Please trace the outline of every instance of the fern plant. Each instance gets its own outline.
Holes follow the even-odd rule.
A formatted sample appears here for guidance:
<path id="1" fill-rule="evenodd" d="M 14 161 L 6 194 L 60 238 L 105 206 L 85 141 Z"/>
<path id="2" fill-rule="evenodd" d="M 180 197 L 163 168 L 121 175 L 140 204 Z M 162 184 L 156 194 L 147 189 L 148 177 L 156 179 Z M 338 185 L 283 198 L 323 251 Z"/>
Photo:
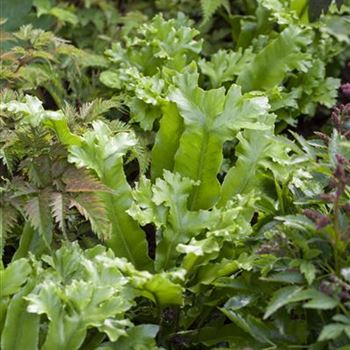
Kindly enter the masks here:
<path id="1" fill-rule="evenodd" d="M 204 24 L 209 21 L 209 20 L 214 14 L 221 6 L 224 6 L 227 11 L 230 12 L 230 6 L 228 1 L 226 0 L 201 0 L 201 5 L 203 13 L 203 24 Z"/>
<path id="2" fill-rule="evenodd" d="M 27 228 L 28 224 L 36 231 L 42 241 L 41 248 L 37 247 L 40 252 L 40 248 L 51 249 L 55 232 L 60 232 L 67 240 L 71 230 L 76 228 L 72 222 L 77 213 L 72 212 L 73 207 L 91 223 L 93 231 L 103 240 L 110 236 L 110 227 L 105 218 L 106 214 L 106 209 L 100 197 L 101 193 L 110 191 L 85 169 L 79 170 L 68 164 L 66 151 L 48 132 L 38 125 L 34 120 L 26 121 L 25 116 L 29 118 L 35 116 L 41 119 L 45 113 L 38 99 L 27 97 L 27 103 L 18 101 L 2 105 L 2 119 L 5 125 L 12 132 L 4 134 L 2 149 L 2 157 L 5 174 L 3 178 L 1 215 L 2 221 L 1 241 L 3 247 L 6 241 L 6 237 L 14 227 L 14 221 L 21 221 L 26 234 L 22 236 L 21 243 L 26 244 L 28 249 L 34 233 Z M 10 92 L 3 94 L 4 100 L 9 98 Z M 26 251 L 20 253 L 25 255 Z"/>
<path id="3" fill-rule="evenodd" d="M 229 1 L 158 0 L 150 1 L 42 1 L 24 2 L 22 12 L 38 19 L 16 31 L 19 22 L 1 23 L 15 32 L 1 34 L 5 48 L 14 45 L 3 54 L 0 103 L 0 245 L 2 260 L 0 268 L 0 347 L 4 350 L 20 349 L 125 350 L 135 349 L 174 350 L 275 349 L 348 350 L 350 317 L 350 213 L 349 105 L 337 105 L 329 123 L 328 110 L 336 101 L 341 80 L 341 98 L 347 102 L 347 67 L 341 76 L 338 69 L 348 58 L 350 3 L 317 2 L 323 15 L 315 22 L 309 13 L 316 2 L 279 0 Z M 10 22 L 17 3 L 4 8 Z"/>

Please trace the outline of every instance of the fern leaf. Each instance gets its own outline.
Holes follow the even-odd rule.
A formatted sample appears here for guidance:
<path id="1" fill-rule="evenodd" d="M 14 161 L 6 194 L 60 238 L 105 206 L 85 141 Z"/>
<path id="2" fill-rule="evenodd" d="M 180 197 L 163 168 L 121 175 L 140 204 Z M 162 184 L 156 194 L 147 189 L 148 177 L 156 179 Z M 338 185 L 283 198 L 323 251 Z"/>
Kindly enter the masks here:
<path id="1" fill-rule="evenodd" d="M 13 174 L 15 162 L 16 158 L 14 154 L 12 154 L 9 152 L 7 152 L 5 147 L 4 146 L 1 150 L 0 148 L 0 158 L 7 169 L 11 175 Z"/>
<path id="2" fill-rule="evenodd" d="M 217 177 L 222 161 L 222 149 L 224 142 L 233 138 L 239 129 L 260 129 L 265 130 L 271 128 L 274 118 L 267 113 L 268 106 L 266 97 L 247 95 L 242 95 L 240 88 L 236 85 L 232 85 L 226 95 L 223 87 L 206 91 L 198 87 L 187 93 L 185 88 L 174 90 L 170 98 L 177 106 L 180 114 L 184 121 L 184 129 L 179 142 L 179 147 L 175 155 L 174 164 L 174 171 L 195 181 L 199 181 L 199 185 L 194 187 L 189 202 L 190 210 L 207 209 L 214 205 L 220 196 L 220 184 Z"/>
<path id="3" fill-rule="evenodd" d="M 72 205 L 77 207 L 80 212 L 90 220 L 93 229 L 101 238 L 110 237 L 106 243 L 115 253 L 119 257 L 125 257 L 136 266 L 146 269 L 151 267 L 152 262 L 147 253 L 147 243 L 144 232 L 138 225 L 125 211 L 130 208 L 132 202 L 131 189 L 126 179 L 123 167 L 123 156 L 138 143 L 134 134 L 130 132 L 121 132 L 116 134 L 107 124 L 101 121 L 93 121 L 93 130 L 87 131 L 82 137 L 72 134 L 80 143 L 65 143 L 69 148 L 69 162 L 74 163 L 79 168 L 87 168 L 93 170 L 105 185 L 110 188 L 112 192 L 100 192 L 97 196 L 92 193 L 82 193 L 72 201 Z M 102 199 L 105 206 L 99 206 L 104 209 L 96 215 L 94 204 L 89 196 L 95 198 Z M 66 135 L 58 135 L 61 140 Z M 52 120 L 53 125 L 58 120 Z M 109 223 L 104 222 L 106 217 Z"/>
<path id="4" fill-rule="evenodd" d="M 133 131 L 132 127 L 128 124 L 120 120 L 116 119 L 116 120 L 111 121 L 110 126 L 111 130 L 116 133 L 123 132 L 133 132 Z"/>
<path id="5" fill-rule="evenodd" d="M 156 136 L 154 145 L 152 151 L 151 173 L 153 178 L 161 177 L 164 169 L 168 170 L 172 170 L 174 166 L 174 157 L 179 146 L 180 138 L 184 128 L 182 119 L 175 104 L 173 103 L 169 103 L 163 106 L 163 116 L 160 122 L 160 127 Z"/>
<path id="6" fill-rule="evenodd" d="M 6 239 L 7 235 L 11 230 L 16 222 L 17 217 L 18 213 L 16 209 L 12 207 L 8 206 L 0 206 L 0 255 L 2 258 L 4 248 L 6 243 Z"/>
<path id="7" fill-rule="evenodd" d="M 25 207 L 25 211 L 30 221 L 34 228 L 38 229 L 39 233 L 48 247 L 50 246 L 52 240 L 53 228 L 53 224 L 50 207 L 50 193 L 47 191 L 42 191 L 36 196 L 32 198 L 27 202 Z"/>
<path id="8" fill-rule="evenodd" d="M 50 206 L 52 211 L 53 218 L 58 225 L 59 227 L 62 231 L 65 236 L 66 234 L 65 217 L 65 213 L 68 208 L 68 204 L 64 195 L 63 194 L 58 192 L 55 192 L 51 194 Z"/>
<path id="9" fill-rule="evenodd" d="M 229 10 L 229 4 L 227 0 L 201 0 L 201 4 L 203 15 L 203 23 L 207 23 L 217 10 L 217 9 L 222 6 L 226 6 L 224 7 Z"/>
<path id="10" fill-rule="evenodd" d="M 247 92 L 255 90 L 269 90 L 277 85 L 281 84 L 286 77 L 286 74 L 294 69 L 299 69 L 308 64 L 309 57 L 303 52 L 307 46 L 312 42 L 312 37 L 309 31 L 304 30 L 300 27 L 294 26 L 290 26 L 285 29 L 274 39 L 259 52 L 254 59 L 254 64 L 251 64 L 241 71 L 237 79 L 237 84 L 241 86 L 243 92 Z"/>
<path id="11" fill-rule="evenodd" d="M 145 143 L 143 139 L 139 139 L 139 143 L 134 146 L 130 151 L 131 151 L 131 156 L 129 160 L 128 158 L 128 162 L 136 158 L 138 162 L 140 170 L 140 174 L 145 174 L 149 166 L 150 162 L 150 152 L 149 152 Z"/>
<path id="12" fill-rule="evenodd" d="M 239 143 L 236 149 L 236 154 L 238 158 L 235 166 L 230 169 L 226 176 L 221 189 L 221 198 L 218 204 L 219 208 L 223 206 L 237 194 L 241 194 L 249 192 L 254 186 L 258 180 L 257 173 L 258 168 L 263 159 L 266 157 L 266 150 L 270 142 L 268 131 L 254 130 L 247 130 L 243 133 L 241 133 L 237 136 Z"/>
<path id="13" fill-rule="evenodd" d="M 90 222 L 93 232 L 95 232 L 100 239 L 109 239 L 111 236 L 111 225 L 108 219 L 107 215 L 106 208 L 102 200 L 98 195 L 91 193 L 82 193 L 75 197 L 70 199 L 70 207 L 76 207 L 80 214 L 84 216 Z"/>
<path id="14" fill-rule="evenodd" d="M 84 169 L 77 169 L 72 167 L 65 172 L 63 176 L 63 181 L 66 185 L 65 191 L 70 192 L 108 192 L 111 190 L 103 184 L 86 170 Z"/>
<path id="15" fill-rule="evenodd" d="M 121 105 L 122 105 L 121 100 L 120 98 L 116 97 L 113 98 L 108 100 L 97 99 L 92 102 L 83 104 L 81 108 L 79 110 L 79 117 L 84 120 L 88 122 L 95 120 L 99 117 L 113 108 L 120 109 Z"/>

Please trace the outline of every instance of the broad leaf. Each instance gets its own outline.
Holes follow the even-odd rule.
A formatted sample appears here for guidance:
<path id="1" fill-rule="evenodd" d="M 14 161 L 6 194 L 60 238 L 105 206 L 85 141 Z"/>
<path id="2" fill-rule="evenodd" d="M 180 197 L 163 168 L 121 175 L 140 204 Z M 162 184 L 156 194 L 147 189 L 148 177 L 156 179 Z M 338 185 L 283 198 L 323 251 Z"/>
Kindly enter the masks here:
<path id="1" fill-rule="evenodd" d="M 207 209 L 216 203 L 219 197 L 220 187 L 217 177 L 223 159 L 222 148 L 225 141 L 232 139 L 240 128 L 257 129 L 270 129 L 272 119 L 267 114 L 268 104 L 266 98 L 259 96 L 241 95 L 240 87 L 233 85 L 226 96 L 223 88 L 205 91 L 197 87 L 193 90 L 188 89 L 185 93 L 177 89 L 172 93 L 171 98 L 177 105 L 184 120 L 185 126 L 175 158 L 174 170 L 184 176 L 200 182 L 199 186 L 195 187 L 191 195 L 189 209 Z"/>
<path id="2" fill-rule="evenodd" d="M 339 337 L 344 331 L 346 326 L 345 326 L 341 324 L 329 324 L 325 326 L 324 327 L 321 332 L 318 339 L 319 341 L 332 340 L 333 340 Z"/>
<path id="3" fill-rule="evenodd" d="M 32 285 L 28 285 L 14 296 L 8 306 L 6 318 L 3 331 L 1 335 L 1 349 L 6 350 L 23 349 L 34 350 L 38 349 L 39 336 L 40 316 L 33 314 L 27 312 L 27 301 L 23 299 L 31 290 L 33 287 L 33 282 Z"/>
<path id="4" fill-rule="evenodd" d="M 28 277 L 32 270 L 29 262 L 25 259 L 19 259 L 10 264 L 5 270 L 0 270 L 0 278 L 1 284 L 0 293 L 1 297 L 3 297 L 17 293 L 21 287 L 26 281 Z"/>
<path id="5" fill-rule="evenodd" d="M 159 326 L 155 325 L 147 324 L 143 324 L 133 327 L 128 330 L 126 335 L 122 337 L 116 342 L 110 345 L 110 350 L 118 350 L 141 349 L 155 350 L 160 349 L 156 345 L 155 339 L 159 329 Z"/>
<path id="6" fill-rule="evenodd" d="M 294 69 L 305 70 L 305 64 L 307 64 L 309 57 L 302 52 L 304 48 L 311 43 L 311 39 L 310 32 L 306 31 L 294 26 L 290 26 L 281 33 L 256 55 L 254 62 L 255 63 L 244 69 L 238 77 L 237 84 L 242 86 L 242 91 L 245 92 L 255 90 L 268 90 L 281 83 L 285 79 L 286 73 Z"/>
<path id="7" fill-rule="evenodd" d="M 302 291 L 302 287 L 294 286 L 290 286 L 279 289 L 277 292 L 275 292 L 266 310 L 264 317 L 264 319 L 268 318 L 270 316 L 279 309 L 284 306 L 292 302 L 293 302 L 295 296 Z"/>
<path id="8" fill-rule="evenodd" d="M 174 166 L 174 156 L 179 146 L 179 142 L 183 129 L 183 121 L 178 112 L 176 105 L 172 103 L 168 103 L 163 108 L 163 115 L 160 123 L 160 127 L 157 133 L 154 145 L 152 149 L 152 177 L 154 178 L 162 176 L 164 170 L 172 170 Z"/>

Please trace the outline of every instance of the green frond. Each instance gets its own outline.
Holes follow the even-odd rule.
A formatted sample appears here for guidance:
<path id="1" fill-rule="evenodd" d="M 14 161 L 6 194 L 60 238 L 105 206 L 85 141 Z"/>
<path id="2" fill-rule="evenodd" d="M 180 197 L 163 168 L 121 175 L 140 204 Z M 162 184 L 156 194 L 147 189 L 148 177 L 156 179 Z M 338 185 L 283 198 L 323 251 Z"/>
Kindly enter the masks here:
<path id="1" fill-rule="evenodd" d="M 106 100 L 104 100 L 100 98 L 88 103 L 83 104 L 81 108 L 79 110 L 79 117 L 85 121 L 90 122 L 97 119 L 107 112 L 113 108 L 118 109 L 120 109 L 122 103 L 121 98 L 117 97 L 113 97 L 113 98 Z"/>
<path id="2" fill-rule="evenodd" d="M 219 7 L 224 6 L 228 11 L 229 9 L 229 2 L 226 0 L 201 0 L 201 4 L 203 15 L 203 23 L 205 23 L 209 21 L 214 14 L 218 9 Z"/>
<path id="3" fill-rule="evenodd" d="M 91 193 L 81 193 L 74 197 L 70 199 L 70 203 L 69 207 L 76 207 L 79 212 L 90 222 L 92 230 L 101 239 L 105 240 L 111 237 L 111 224 L 109 220 L 105 205 L 103 201 L 97 194 Z"/>
<path id="4" fill-rule="evenodd" d="M 147 170 L 150 164 L 150 151 L 148 150 L 146 145 L 144 141 L 140 138 L 139 137 L 139 141 L 131 150 L 131 157 L 129 161 L 135 158 L 137 159 L 139 165 L 140 171 L 140 175 L 144 174 Z"/>
<path id="5" fill-rule="evenodd" d="M 11 230 L 14 226 L 17 220 L 18 215 L 18 211 L 14 208 L 5 204 L 4 207 L 1 202 L 0 207 L 0 255 L 2 258 L 4 247 L 5 247 L 7 235 Z"/>
<path id="6" fill-rule="evenodd" d="M 28 218 L 34 228 L 38 229 L 39 233 L 47 246 L 49 247 L 52 240 L 53 230 L 53 222 L 50 207 L 50 203 L 51 193 L 47 191 L 43 191 L 38 193 L 38 195 L 30 199 L 25 205 L 25 211 Z"/>
<path id="7" fill-rule="evenodd" d="M 117 119 L 112 121 L 111 120 L 110 127 L 113 131 L 117 133 L 122 132 L 133 132 L 133 131 L 132 127 L 128 124 L 120 120 Z"/>
<path id="8" fill-rule="evenodd" d="M 50 204 L 52 215 L 55 221 L 58 225 L 63 234 L 66 235 L 66 227 L 65 220 L 66 212 L 68 209 L 68 200 L 63 193 L 56 192 L 51 193 Z"/>
<path id="9" fill-rule="evenodd" d="M 89 173 L 86 169 L 77 169 L 71 166 L 63 175 L 62 180 L 66 184 L 65 192 L 75 192 L 77 193 L 82 192 L 108 192 L 111 190 L 95 177 Z"/>

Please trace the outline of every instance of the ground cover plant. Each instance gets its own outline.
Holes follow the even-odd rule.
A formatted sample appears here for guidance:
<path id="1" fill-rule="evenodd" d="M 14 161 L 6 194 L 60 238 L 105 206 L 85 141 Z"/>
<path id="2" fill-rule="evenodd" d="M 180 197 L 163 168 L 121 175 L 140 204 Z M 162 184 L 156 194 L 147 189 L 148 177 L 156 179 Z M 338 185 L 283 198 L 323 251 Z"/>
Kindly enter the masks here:
<path id="1" fill-rule="evenodd" d="M 169 350 L 350 349 L 350 1 L 320 0 L 119 0 L 39 0 L 1 1 L 0 189 L 0 348 L 4 350 L 114 350 Z"/>

